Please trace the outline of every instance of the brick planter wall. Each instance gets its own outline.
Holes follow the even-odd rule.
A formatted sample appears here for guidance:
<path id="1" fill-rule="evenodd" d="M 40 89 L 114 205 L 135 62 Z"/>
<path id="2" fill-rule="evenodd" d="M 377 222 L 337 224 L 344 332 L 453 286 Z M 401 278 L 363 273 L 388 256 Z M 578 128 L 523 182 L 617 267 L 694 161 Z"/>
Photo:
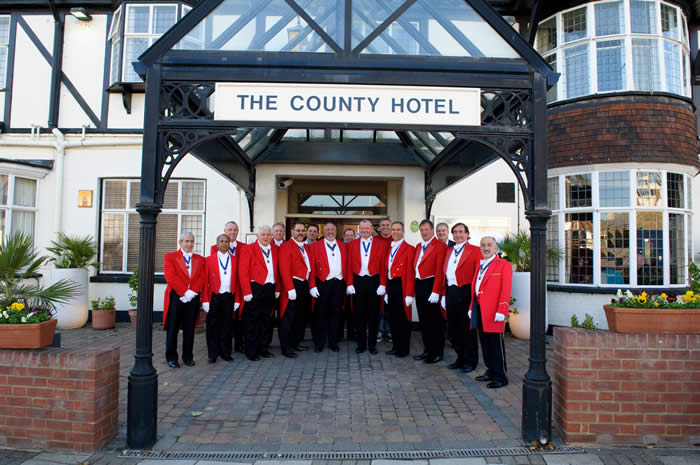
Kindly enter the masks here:
<path id="1" fill-rule="evenodd" d="M 95 349 L 0 350 L 0 447 L 34 450 L 84 453 L 100 450 L 118 431 L 119 370 L 120 352 L 119 347 L 103 347 Z"/>
<path id="2" fill-rule="evenodd" d="M 585 443 L 642 445 L 670 443 L 700 445 L 700 335 L 632 334 L 622 334 L 599 330 L 593 331 L 559 327 L 554 329 L 554 355 L 551 370 L 553 381 L 553 420 L 566 442 Z"/>

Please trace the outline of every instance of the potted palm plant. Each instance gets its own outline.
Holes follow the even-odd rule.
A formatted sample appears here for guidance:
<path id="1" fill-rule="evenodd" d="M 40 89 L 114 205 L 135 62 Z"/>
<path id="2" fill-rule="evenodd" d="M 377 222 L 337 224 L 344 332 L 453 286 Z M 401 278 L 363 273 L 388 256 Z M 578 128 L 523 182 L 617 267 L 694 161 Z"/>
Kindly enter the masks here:
<path id="1" fill-rule="evenodd" d="M 115 328 L 116 318 L 115 299 L 111 295 L 104 298 L 99 298 L 91 300 L 92 318 L 92 327 L 97 330 L 110 329 Z"/>
<path id="2" fill-rule="evenodd" d="M 72 329 L 84 326 L 88 318 L 88 269 L 92 267 L 96 269 L 99 265 L 95 260 L 97 253 L 97 248 L 92 236 L 69 236 L 63 233 L 58 233 L 57 239 L 51 242 L 51 246 L 46 249 L 54 255 L 50 260 L 56 266 L 52 273 L 52 281 L 57 282 L 67 279 L 73 281 L 81 289 L 70 301 L 56 305 L 56 318 L 58 322 L 58 327 L 64 329 Z"/>
<path id="3" fill-rule="evenodd" d="M 530 338 L 530 282 L 531 260 L 531 242 L 529 232 L 521 231 L 515 234 L 507 234 L 503 240 L 497 243 L 500 250 L 503 254 L 503 258 L 513 264 L 513 278 L 511 295 L 518 303 L 517 310 L 509 315 L 509 327 L 514 337 L 526 340 Z M 547 247 L 547 257 L 553 259 L 560 260 L 563 254 L 561 250 Z M 545 312 L 545 329 L 549 323 Z"/>
<path id="4" fill-rule="evenodd" d="M 53 317 L 55 305 L 69 300 L 79 289 L 72 281 L 62 280 L 47 287 L 42 286 L 33 279 L 39 269 L 48 258 L 40 256 L 34 248 L 32 238 L 21 233 L 16 233 L 0 243 L 0 348 L 9 349 L 41 348 L 52 343 L 57 321 Z"/>

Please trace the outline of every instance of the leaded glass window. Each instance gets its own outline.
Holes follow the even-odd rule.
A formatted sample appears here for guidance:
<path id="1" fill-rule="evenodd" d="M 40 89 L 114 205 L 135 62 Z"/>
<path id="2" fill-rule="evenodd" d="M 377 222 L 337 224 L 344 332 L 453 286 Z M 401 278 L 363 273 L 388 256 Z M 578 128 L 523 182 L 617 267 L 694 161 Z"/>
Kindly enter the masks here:
<path id="1" fill-rule="evenodd" d="M 669 172 L 667 175 L 667 199 L 669 208 L 685 208 L 684 174 Z"/>
<path id="2" fill-rule="evenodd" d="M 669 236 L 670 268 L 670 284 L 685 284 L 686 266 L 686 240 L 684 215 L 681 214 L 669 213 Z"/>
<path id="3" fill-rule="evenodd" d="M 578 175 L 566 176 L 565 180 L 566 192 L 566 208 L 589 207 L 592 205 L 592 197 L 591 174 L 582 174 Z"/>
<path id="4" fill-rule="evenodd" d="M 661 212 L 636 212 L 637 234 L 637 284 L 642 286 L 647 285 L 663 285 L 663 220 Z"/>
<path id="5" fill-rule="evenodd" d="M 630 270 L 629 261 L 629 214 L 626 212 L 622 213 L 608 212 L 601 212 L 600 217 L 600 246 L 601 268 L 601 284 L 630 284 L 630 279 L 629 274 Z"/>
<path id="6" fill-rule="evenodd" d="M 593 284 L 593 215 L 589 212 L 573 213 L 565 215 L 565 242 L 566 260 L 565 281 L 568 283 L 581 284 Z"/>
<path id="7" fill-rule="evenodd" d="M 627 171 L 620 171 L 618 172 L 603 172 L 599 173 L 600 207 L 626 207 L 630 206 L 630 173 Z"/>
<path id="8" fill-rule="evenodd" d="M 637 172 L 637 206 L 662 206 L 662 180 L 660 172 L 644 171 Z"/>

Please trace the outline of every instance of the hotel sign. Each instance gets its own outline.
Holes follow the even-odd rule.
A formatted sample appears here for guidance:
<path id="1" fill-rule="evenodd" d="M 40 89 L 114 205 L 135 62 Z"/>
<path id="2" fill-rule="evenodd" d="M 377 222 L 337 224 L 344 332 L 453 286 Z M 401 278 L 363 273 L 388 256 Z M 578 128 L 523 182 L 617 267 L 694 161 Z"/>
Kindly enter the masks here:
<path id="1" fill-rule="evenodd" d="M 479 126 L 481 119 L 480 88 L 359 85 L 236 83 L 216 83 L 214 119 L 241 122 L 253 122 L 337 123 L 458 126 Z"/>

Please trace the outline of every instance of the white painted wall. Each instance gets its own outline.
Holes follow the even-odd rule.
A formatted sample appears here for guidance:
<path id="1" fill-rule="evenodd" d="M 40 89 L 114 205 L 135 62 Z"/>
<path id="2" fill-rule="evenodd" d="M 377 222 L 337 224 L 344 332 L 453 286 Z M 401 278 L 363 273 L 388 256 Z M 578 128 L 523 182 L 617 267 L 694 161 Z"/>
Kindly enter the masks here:
<path id="1" fill-rule="evenodd" d="M 607 321 L 604 313 L 603 305 L 610 303 L 610 299 L 615 295 L 616 289 L 611 291 L 611 294 L 594 294 L 557 292 L 547 291 L 548 318 L 550 325 L 565 326 L 570 326 L 571 322 L 571 317 L 574 313 L 577 317 L 580 324 L 583 322 L 587 313 L 593 317 L 595 323 L 599 329 L 608 329 Z"/>

